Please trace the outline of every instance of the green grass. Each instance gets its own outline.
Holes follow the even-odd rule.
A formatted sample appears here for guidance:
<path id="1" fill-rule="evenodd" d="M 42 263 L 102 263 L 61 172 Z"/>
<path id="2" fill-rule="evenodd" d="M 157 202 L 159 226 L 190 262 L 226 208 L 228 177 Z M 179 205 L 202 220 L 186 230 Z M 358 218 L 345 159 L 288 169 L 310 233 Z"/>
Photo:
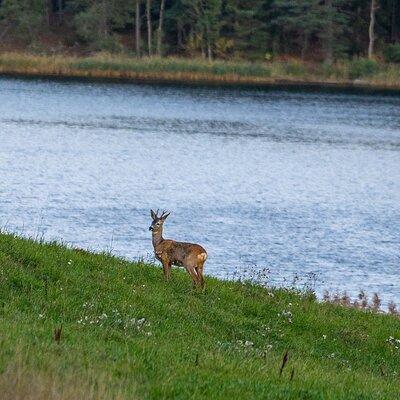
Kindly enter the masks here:
<path id="1" fill-rule="evenodd" d="M 377 314 L 318 302 L 311 296 L 298 294 L 285 290 L 270 290 L 247 283 L 227 282 L 207 277 L 205 293 L 192 289 L 188 276 L 182 270 L 174 269 L 171 282 L 164 282 L 160 268 L 143 263 L 133 263 L 107 255 L 69 249 L 58 244 L 44 244 L 0 233 L 0 391 L 3 399 L 161 399 L 230 399 L 396 399 L 400 391 L 400 351 L 389 337 L 400 339 L 400 320 L 394 316 Z M 279 372 L 283 355 L 288 350 L 289 358 L 280 377 Z M 54 330 L 59 327 L 63 329 L 59 343 L 54 338 Z"/>
<path id="2" fill-rule="evenodd" d="M 156 81 L 194 83 L 241 84 L 261 86 L 279 83 L 298 83 L 333 84 L 345 86 L 358 86 L 400 89 L 400 65 L 380 62 L 364 59 L 359 59 L 351 61 L 341 61 L 331 65 L 301 62 L 297 60 L 266 62 L 229 61 L 217 60 L 210 62 L 203 59 L 194 59 L 171 57 L 161 58 L 155 57 L 138 59 L 127 55 L 120 55 L 101 53 L 88 57 L 82 57 L 38 55 L 23 53 L 1 53 L 0 58 L 0 74 L 47 75 L 65 77 L 120 79 L 136 81 Z"/>

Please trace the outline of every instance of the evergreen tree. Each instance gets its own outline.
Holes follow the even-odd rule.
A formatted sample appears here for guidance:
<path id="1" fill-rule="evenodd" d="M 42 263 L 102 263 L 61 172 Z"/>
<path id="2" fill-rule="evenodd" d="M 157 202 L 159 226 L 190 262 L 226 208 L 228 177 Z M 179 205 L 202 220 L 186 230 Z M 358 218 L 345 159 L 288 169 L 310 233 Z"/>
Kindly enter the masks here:
<path id="1" fill-rule="evenodd" d="M 115 50 L 120 48 L 113 34 L 116 29 L 120 29 L 124 27 L 128 20 L 129 12 L 131 8 L 125 0 L 72 0 L 68 2 L 68 9 L 74 13 L 74 27 L 78 36 L 96 49 L 102 49 Z"/>
<path id="2" fill-rule="evenodd" d="M 329 65 L 333 62 L 334 57 L 343 55 L 347 46 L 347 41 L 344 35 L 348 22 L 348 18 L 341 8 L 347 2 L 344 0 L 325 0 L 322 6 L 322 20 L 324 23 L 318 34 L 318 36 L 321 40 L 323 48 L 324 58 L 325 63 Z"/>
<path id="3" fill-rule="evenodd" d="M 12 28 L 16 34 L 29 41 L 30 42 L 35 39 L 40 31 L 42 30 L 44 21 L 45 21 L 47 13 L 47 0 L 3 0 L 0 9 L 0 19 L 3 24 L 3 30 L 0 30 L 0 37 L 3 37 Z"/>
<path id="4" fill-rule="evenodd" d="M 138 56 L 142 54 L 142 35 L 146 35 L 146 49 L 149 55 L 154 53 L 163 54 L 201 55 L 210 59 L 217 57 L 237 57 L 262 60 L 271 56 L 299 56 L 304 59 L 323 60 L 328 64 L 340 57 L 350 58 L 356 56 L 382 56 L 390 46 L 400 41 L 400 0 L 145 0 L 0 0 L 0 40 L 26 39 L 27 44 L 33 40 L 38 41 L 45 33 L 57 34 L 59 28 L 60 40 L 71 43 L 80 42 L 81 46 L 94 50 L 120 51 L 124 48 L 135 49 Z M 397 53 L 396 48 L 391 48 L 391 52 Z"/>
<path id="5" fill-rule="evenodd" d="M 294 43 L 296 43 L 300 49 L 301 58 L 304 59 L 313 35 L 317 35 L 323 27 L 323 11 L 319 0 L 298 0 L 294 1 L 290 0 L 275 0 L 272 5 L 272 9 L 276 12 L 276 16 L 273 22 L 275 25 L 279 26 L 287 40 L 287 36 L 291 37 Z"/>
<path id="6" fill-rule="evenodd" d="M 221 0 L 182 0 L 182 4 L 185 9 L 185 12 L 189 26 L 188 45 L 189 51 L 195 51 L 200 50 L 203 57 L 208 56 L 209 59 L 212 59 L 215 46 L 219 33 L 220 26 L 219 17 L 221 10 Z"/>
<path id="7" fill-rule="evenodd" d="M 223 10 L 224 14 L 224 18 L 222 24 L 222 30 L 226 38 L 231 39 L 236 55 L 245 56 L 250 53 L 261 55 L 263 57 L 268 47 L 267 39 L 268 35 L 263 18 L 262 7 L 263 3 L 258 0 L 248 0 L 244 1 L 238 0 L 227 0 L 226 4 Z"/>

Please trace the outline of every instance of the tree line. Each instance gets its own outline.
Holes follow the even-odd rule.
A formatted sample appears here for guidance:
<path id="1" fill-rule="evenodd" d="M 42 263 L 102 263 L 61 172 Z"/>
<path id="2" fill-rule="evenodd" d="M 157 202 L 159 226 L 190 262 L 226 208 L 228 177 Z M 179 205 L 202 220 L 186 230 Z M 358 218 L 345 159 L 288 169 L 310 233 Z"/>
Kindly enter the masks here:
<path id="1" fill-rule="evenodd" d="M 0 0 L 0 42 L 16 38 L 32 42 L 47 33 L 58 34 L 65 46 L 79 45 L 92 50 L 122 51 L 127 50 L 135 52 L 136 56 L 171 55 L 199 56 L 210 59 L 217 58 L 242 58 L 254 60 L 288 57 L 299 57 L 304 60 L 322 60 L 329 64 L 336 59 L 367 56 L 371 58 L 400 48 L 400 0 Z"/>

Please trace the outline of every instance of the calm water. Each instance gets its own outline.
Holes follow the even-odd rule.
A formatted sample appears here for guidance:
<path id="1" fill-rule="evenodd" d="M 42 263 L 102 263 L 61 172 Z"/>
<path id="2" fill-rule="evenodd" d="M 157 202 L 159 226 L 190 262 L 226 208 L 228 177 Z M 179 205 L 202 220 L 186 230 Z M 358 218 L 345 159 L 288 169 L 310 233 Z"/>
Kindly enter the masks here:
<path id="1" fill-rule="evenodd" d="M 2 78 L 0 85 L 0 226 L 28 235 L 43 235 L 47 239 L 61 239 L 71 244 L 98 250 L 111 249 L 116 254 L 131 258 L 146 256 L 152 252 L 149 224 L 151 207 L 173 210 L 166 224 L 165 236 L 180 240 L 200 242 L 208 249 L 207 274 L 228 278 L 237 270 L 269 268 L 273 284 L 315 273 L 318 279 L 317 288 L 348 290 L 353 296 L 362 288 L 369 292 L 378 291 L 386 299 L 400 300 L 400 96 L 297 92 L 280 90 L 259 91 L 210 88 L 34 81 Z"/>

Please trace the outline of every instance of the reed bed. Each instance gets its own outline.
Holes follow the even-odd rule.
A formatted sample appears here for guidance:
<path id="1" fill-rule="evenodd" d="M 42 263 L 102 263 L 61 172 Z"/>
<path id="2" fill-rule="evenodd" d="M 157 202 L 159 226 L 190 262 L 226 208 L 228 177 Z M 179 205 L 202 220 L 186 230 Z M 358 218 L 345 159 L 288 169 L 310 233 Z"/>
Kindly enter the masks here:
<path id="1" fill-rule="evenodd" d="M 375 87 L 400 89 L 400 66 L 396 64 L 388 64 L 362 59 L 350 61 L 341 61 L 331 65 L 306 63 L 296 60 L 268 62 L 224 61 L 217 60 L 211 62 L 201 59 L 193 59 L 170 57 L 165 58 L 149 57 L 139 59 L 125 55 L 116 55 L 101 53 L 86 57 L 33 55 L 24 53 L 2 53 L 0 57 L 0 73 L 6 74 L 69 77 L 112 79 L 119 79 L 137 81 L 150 81 L 196 83 L 266 85 L 286 83 L 324 84 L 348 86 Z"/>

